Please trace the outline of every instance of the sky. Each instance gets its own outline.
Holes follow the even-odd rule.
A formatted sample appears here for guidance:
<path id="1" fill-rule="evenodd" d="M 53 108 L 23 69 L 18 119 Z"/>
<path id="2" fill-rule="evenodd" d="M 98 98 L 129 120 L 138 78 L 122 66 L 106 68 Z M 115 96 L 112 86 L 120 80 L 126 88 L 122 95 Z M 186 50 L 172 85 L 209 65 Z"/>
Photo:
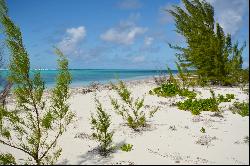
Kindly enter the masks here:
<path id="1" fill-rule="evenodd" d="M 168 43 L 177 44 L 181 45 L 185 44 L 182 36 L 176 34 L 174 22 L 172 18 L 164 9 L 169 9 L 174 5 L 184 6 L 179 0 L 77 0 L 6 0 L 10 16 L 15 23 L 20 27 L 22 33 L 25 46 L 29 54 L 31 63 L 31 68 L 43 68 L 52 69 L 56 68 L 56 56 L 53 51 L 54 47 L 60 48 L 69 59 L 70 68 L 77 69 L 166 69 L 166 64 L 175 70 L 175 55 L 176 51 L 168 47 Z M 230 33 L 234 43 L 237 39 L 241 45 L 245 40 L 247 45 L 243 53 L 244 67 L 249 66 L 249 4 L 248 0 L 206 0 L 214 6 L 215 12 L 215 20 L 220 23 L 226 33 Z"/>

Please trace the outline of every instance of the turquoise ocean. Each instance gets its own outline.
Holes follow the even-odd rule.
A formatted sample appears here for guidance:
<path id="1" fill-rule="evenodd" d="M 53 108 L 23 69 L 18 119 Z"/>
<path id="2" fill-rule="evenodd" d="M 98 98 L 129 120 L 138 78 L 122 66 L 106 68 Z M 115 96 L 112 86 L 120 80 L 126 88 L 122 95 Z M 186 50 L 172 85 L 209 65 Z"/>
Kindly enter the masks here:
<path id="1" fill-rule="evenodd" d="M 117 78 L 125 81 L 128 80 L 133 80 L 149 78 L 155 76 L 165 74 L 168 72 L 165 70 L 148 70 L 116 69 L 70 69 L 70 72 L 72 76 L 72 80 L 71 87 L 75 87 L 86 86 L 93 82 L 98 82 L 102 84 L 109 83 L 110 81 L 114 82 L 118 79 Z M 55 85 L 56 77 L 58 73 L 58 70 L 39 70 L 47 88 L 51 88 Z M 8 70 L 1 70 L 0 72 L 0 76 L 1 88 L 5 83 L 5 81 L 8 74 Z M 35 72 L 39 72 L 36 70 L 31 70 L 31 77 Z M 173 74 L 176 74 L 177 72 L 176 70 L 172 70 Z"/>

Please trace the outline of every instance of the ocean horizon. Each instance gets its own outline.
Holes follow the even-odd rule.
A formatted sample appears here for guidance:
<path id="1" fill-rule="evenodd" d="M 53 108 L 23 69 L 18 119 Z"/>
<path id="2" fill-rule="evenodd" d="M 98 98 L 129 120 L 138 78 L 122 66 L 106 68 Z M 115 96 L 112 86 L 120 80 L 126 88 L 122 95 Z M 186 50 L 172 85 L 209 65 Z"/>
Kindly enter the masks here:
<path id="1" fill-rule="evenodd" d="M 136 69 L 69 69 L 70 72 L 72 77 L 72 82 L 69 87 L 75 87 L 86 86 L 92 83 L 93 82 L 97 82 L 103 84 L 117 81 L 117 79 L 120 79 L 125 81 L 128 80 L 133 80 L 149 78 L 155 76 L 165 74 L 167 74 L 167 70 L 162 70 Z M 30 72 L 31 76 L 36 72 L 40 71 L 43 80 L 45 83 L 46 88 L 50 88 L 54 86 L 55 85 L 56 77 L 58 73 L 58 69 L 32 69 Z M 1 69 L 0 79 L 1 85 L 1 87 L 5 84 L 7 76 L 9 71 L 5 69 Z M 179 71 L 175 70 L 172 70 L 173 74 L 175 74 Z"/>

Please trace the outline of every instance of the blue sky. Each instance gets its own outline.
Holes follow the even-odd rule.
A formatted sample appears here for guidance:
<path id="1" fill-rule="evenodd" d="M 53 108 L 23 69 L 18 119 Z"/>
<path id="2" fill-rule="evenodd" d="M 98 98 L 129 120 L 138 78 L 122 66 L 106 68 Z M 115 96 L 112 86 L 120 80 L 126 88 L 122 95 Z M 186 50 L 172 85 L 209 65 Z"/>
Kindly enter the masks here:
<path id="1" fill-rule="evenodd" d="M 161 9 L 170 8 L 172 4 L 182 5 L 179 0 L 80 0 L 7 0 L 7 4 L 9 9 L 9 15 L 20 28 L 23 34 L 23 39 L 31 60 L 31 68 L 56 68 L 56 57 L 53 52 L 53 46 L 59 47 L 68 57 L 70 64 L 70 68 L 109 68 L 124 69 L 128 68 L 141 69 L 164 69 L 167 63 L 171 68 L 175 68 L 175 51 L 169 48 L 167 43 L 183 44 L 185 40 L 174 32 L 175 27 L 172 18 L 165 12 Z M 241 45 L 243 41 L 247 41 L 247 47 L 243 53 L 244 61 L 244 66 L 248 66 L 249 56 L 249 17 L 248 0 L 208 0 L 215 8 L 215 19 L 221 24 L 225 31 L 231 33 L 234 41 L 238 39 Z"/>

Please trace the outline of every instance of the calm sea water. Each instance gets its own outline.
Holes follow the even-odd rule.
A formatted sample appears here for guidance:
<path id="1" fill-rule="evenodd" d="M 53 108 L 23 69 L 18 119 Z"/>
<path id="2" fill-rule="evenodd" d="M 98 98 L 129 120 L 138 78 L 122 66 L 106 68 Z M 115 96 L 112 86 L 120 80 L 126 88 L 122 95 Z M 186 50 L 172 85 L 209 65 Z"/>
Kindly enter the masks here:
<path id="1" fill-rule="evenodd" d="M 70 72 L 72 76 L 72 82 L 70 86 L 73 87 L 84 86 L 88 85 L 92 82 L 108 83 L 108 82 L 112 81 L 116 81 L 116 77 L 122 80 L 128 80 L 141 79 L 155 76 L 164 73 L 166 74 L 168 72 L 165 70 L 143 70 L 117 69 L 71 69 Z M 45 82 L 47 88 L 49 88 L 55 85 L 56 75 L 58 74 L 58 70 L 41 70 L 40 72 L 42 77 Z M 0 75 L 0 81 L 2 82 L 1 85 L 5 84 L 3 83 L 5 79 L 8 74 L 8 70 L 2 70 Z M 175 74 L 178 72 L 175 70 L 173 70 L 173 73 Z M 34 72 L 38 72 L 36 71 L 31 71 L 31 76 Z"/>

